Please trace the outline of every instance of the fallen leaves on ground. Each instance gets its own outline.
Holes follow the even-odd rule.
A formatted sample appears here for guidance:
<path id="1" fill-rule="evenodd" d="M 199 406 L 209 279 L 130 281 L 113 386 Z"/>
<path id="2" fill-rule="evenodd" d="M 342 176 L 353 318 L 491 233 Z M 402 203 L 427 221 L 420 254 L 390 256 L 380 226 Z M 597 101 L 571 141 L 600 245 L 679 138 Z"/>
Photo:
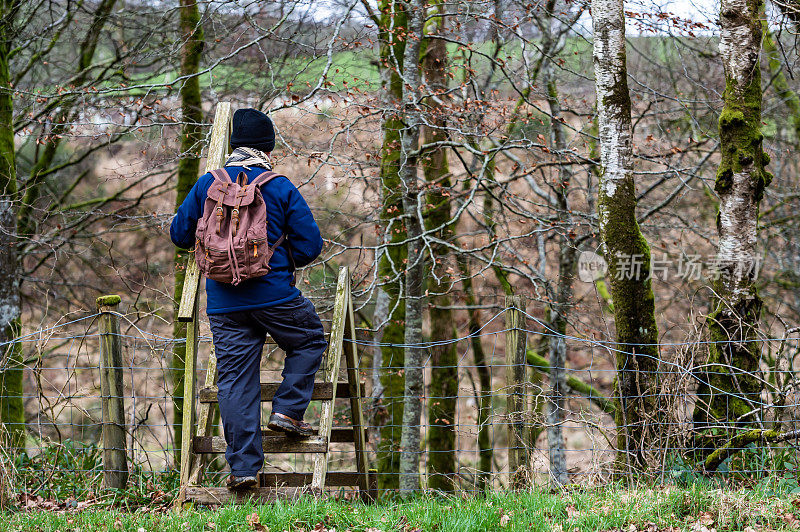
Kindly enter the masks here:
<path id="1" fill-rule="evenodd" d="M 784 521 L 789 528 L 794 529 L 800 529 L 800 521 L 793 513 L 789 512 L 784 513 L 779 515 L 780 519 Z M 795 503 L 798 501 L 794 501 Z"/>
<path id="2" fill-rule="evenodd" d="M 15 505 L 18 510 L 25 511 L 39 511 L 43 510 L 56 513 L 72 513 L 91 508 L 109 507 L 109 496 L 94 496 L 79 501 L 73 498 L 63 500 L 49 499 L 38 495 L 22 492 L 16 495 Z M 172 499 L 170 495 L 160 490 L 155 490 L 148 501 L 143 501 L 142 504 L 147 504 L 134 509 L 138 513 L 162 513 L 172 509 Z"/>
<path id="3" fill-rule="evenodd" d="M 259 515 L 255 511 L 253 513 L 247 516 L 246 519 L 247 524 L 256 532 L 269 532 L 269 528 L 261 524 Z"/>
<path id="4" fill-rule="evenodd" d="M 653 523 L 646 523 L 642 525 L 631 524 L 626 527 L 615 528 L 604 531 L 605 532 L 679 532 L 680 528 L 678 527 L 659 527 Z"/>
<path id="5" fill-rule="evenodd" d="M 73 499 L 69 499 L 61 501 L 50 500 L 40 496 L 26 493 L 19 493 L 17 496 L 17 504 L 19 509 L 25 511 L 47 510 L 47 511 L 63 513 L 81 510 L 95 506 L 103 502 L 96 499 L 91 499 L 80 501 Z"/>

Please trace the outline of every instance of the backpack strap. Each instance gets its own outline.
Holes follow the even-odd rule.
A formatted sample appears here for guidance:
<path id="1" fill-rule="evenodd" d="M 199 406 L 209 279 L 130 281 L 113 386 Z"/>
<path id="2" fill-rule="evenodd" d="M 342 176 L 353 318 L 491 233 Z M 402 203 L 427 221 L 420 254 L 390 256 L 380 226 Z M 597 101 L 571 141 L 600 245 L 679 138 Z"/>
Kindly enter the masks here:
<path id="1" fill-rule="evenodd" d="M 224 169 L 215 169 L 210 172 L 215 181 L 218 181 L 226 190 L 231 181 L 229 175 Z M 224 208 L 223 201 L 225 194 L 223 192 L 215 207 L 215 212 L 217 224 L 216 232 L 220 236 L 222 221 L 224 217 Z"/>
<path id="2" fill-rule="evenodd" d="M 260 187 L 267 184 L 268 182 L 277 177 L 279 177 L 282 175 L 271 171 L 266 171 L 254 178 L 250 185 Z"/>
<path id="3" fill-rule="evenodd" d="M 291 286 L 295 287 L 296 283 L 296 266 L 286 232 L 279 237 L 279 239 L 269 248 L 273 252 L 282 244 L 286 244 L 285 247 L 289 260 L 291 264 L 292 271 L 292 275 Z"/>
<path id="4" fill-rule="evenodd" d="M 231 181 L 228 173 L 224 168 L 220 168 L 211 171 L 210 173 L 214 179 L 224 184 Z"/>

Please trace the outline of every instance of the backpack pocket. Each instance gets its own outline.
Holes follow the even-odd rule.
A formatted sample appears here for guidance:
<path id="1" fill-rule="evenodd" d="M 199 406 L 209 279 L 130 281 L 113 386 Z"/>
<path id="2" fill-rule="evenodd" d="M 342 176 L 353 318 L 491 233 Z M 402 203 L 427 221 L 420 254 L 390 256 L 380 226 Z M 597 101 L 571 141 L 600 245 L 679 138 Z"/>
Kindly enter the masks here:
<path id="1" fill-rule="evenodd" d="M 247 271 L 248 277 L 254 277 L 266 275 L 270 270 L 269 265 L 269 261 L 272 255 L 272 251 L 269 246 L 267 238 L 252 238 L 248 239 L 246 249 L 248 261 L 248 266 Z"/>
<path id="2" fill-rule="evenodd" d="M 228 251 L 203 245 L 200 249 L 201 253 L 197 255 L 199 268 L 207 278 L 222 282 L 232 283 L 232 270 L 228 256 Z"/>

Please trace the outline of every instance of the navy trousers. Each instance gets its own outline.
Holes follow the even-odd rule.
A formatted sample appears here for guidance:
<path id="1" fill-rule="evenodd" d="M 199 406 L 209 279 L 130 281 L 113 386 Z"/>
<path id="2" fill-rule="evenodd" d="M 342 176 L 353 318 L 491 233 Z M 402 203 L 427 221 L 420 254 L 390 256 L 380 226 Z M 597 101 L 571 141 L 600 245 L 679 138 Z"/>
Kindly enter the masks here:
<path id="1" fill-rule="evenodd" d="M 262 309 L 209 315 L 218 367 L 218 401 L 227 445 L 226 458 L 234 476 L 255 476 L 264 464 L 261 433 L 260 378 L 260 363 L 267 333 L 286 354 L 282 375 L 283 380 L 274 397 L 272 407 L 273 413 L 280 413 L 302 421 L 313 391 L 314 379 L 327 345 L 322 324 L 311 301 L 301 295 L 287 303 Z"/>

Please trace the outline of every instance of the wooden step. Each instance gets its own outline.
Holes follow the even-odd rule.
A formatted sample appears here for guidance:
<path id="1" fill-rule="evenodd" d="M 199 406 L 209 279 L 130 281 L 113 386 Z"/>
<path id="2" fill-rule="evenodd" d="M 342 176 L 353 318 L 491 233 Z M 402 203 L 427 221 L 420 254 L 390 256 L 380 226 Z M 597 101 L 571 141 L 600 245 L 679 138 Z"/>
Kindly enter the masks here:
<path id="1" fill-rule="evenodd" d="M 314 474 L 310 472 L 260 472 L 259 477 L 261 487 L 301 487 L 310 484 Z M 326 486 L 338 487 L 347 486 L 358 486 L 361 484 L 363 475 L 357 472 L 330 471 L 326 473 Z"/>
<path id="2" fill-rule="evenodd" d="M 265 453 L 323 453 L 327 452 L 328 444 L 325 439 L 315 436 L 307 438 L 289 438 L 282 434 L 269 433 L 262 436 L 262 445 Z M 228 447 L 223 436 L 211 436 L 209 437 L 193 437 L 193 452 L 200 454 L 215 453 L 224 453 Z"/>
<path id="3" fill-rule="evenodd" d="M 311 400 L 331 400 L 333 397 L 332 391 L 333 387 L 332 383 L 324 382 L 315 382 Z M 271 401 L 281 383 L 279 382 L 269 382 L 267 383 L 261 383 L 261 402 L 267 402 Z M 200 388 L 198 395 L 198 400 L 202 403 L 212 403 L 217 402 L 217 386 Z M 337 391 L 336 395 L 337 399 L 345 399 L 350 397 L 348 382 L 343 381 L 337 382 Z M 360 392 L 362 398 L 365 394 L 365 384 L 362 380 L 360 384 Z"/>
<path id="4" fill-rule="evenodd" d="M 212 487 L 186 486 L 182 500 L 199 504 L 222 504 L 232 501 L 243 502 L 247 501 L 262 502 L 272 502 L 278 500 L 295 500 L 303 495 L 314 496 L 313 491 L 307 487 L 313 477 L 313 473 L 284 473 L 264 472 L 259 474 L 261 486 L 254 489 L 238 492 L 233 492 L 224 487 Z M 326 486 L 333 487 L 354 487 L 359 485 L 361 474 L 354 472 L 328 472 L 326 476 Z M 374 501 L 377 497 L 377 470 L 371 469 L 369 473 L 368 489 L 360 494 L 364 502 Z"/>
<path id="5" fill-rule="evenodd" d="M 226 448 L 226 444 L 224 437 L 214 436 L 197 436 L 193 438 L 193 447 L 196 452 L 212 453 L 215 452 L 225 452 Z M 330 443 L 347 443 L 354 442 L 355 435 L 353 427 L 333 427 L 331 431 Z M 284 440 L 288 440 L 294 443 L 307 440 L 309 438 L 303 439 L 289 438 L 285 434 L 268 430 L 262 430 L 262 441 L 269 442 L 269 449 L 273 449 L 276 446 L 280 447 L 280 441 Z M 264 452 L 276 452 L 268 449 L 265 443 Z M 365 441 L 369 441 L 367 431 L 365 431 Z M 277 451 L 278 452 L 283 452 L 284 446 Z M 313 451 L 294 451 L 297 452 L 315 452 Z M 319 430 L 315 426 L 315 432 Z M 202 452 L 196 449 L 204 449 Z"/>
<path id="6" fill-rule="evenodd" d="M 309 490 L 301 487 L 288 487 L 284 488 L 262 487 L 244 491 L 232 491 L 224 487 L 213 487 L 185 486 L 184 501 L 199 504 L 223 504 L 232 501 L 243 502 L 251 500 L 264 503 L 279 500 L 294 500 L 305 494 L 310 494 Z"/>

